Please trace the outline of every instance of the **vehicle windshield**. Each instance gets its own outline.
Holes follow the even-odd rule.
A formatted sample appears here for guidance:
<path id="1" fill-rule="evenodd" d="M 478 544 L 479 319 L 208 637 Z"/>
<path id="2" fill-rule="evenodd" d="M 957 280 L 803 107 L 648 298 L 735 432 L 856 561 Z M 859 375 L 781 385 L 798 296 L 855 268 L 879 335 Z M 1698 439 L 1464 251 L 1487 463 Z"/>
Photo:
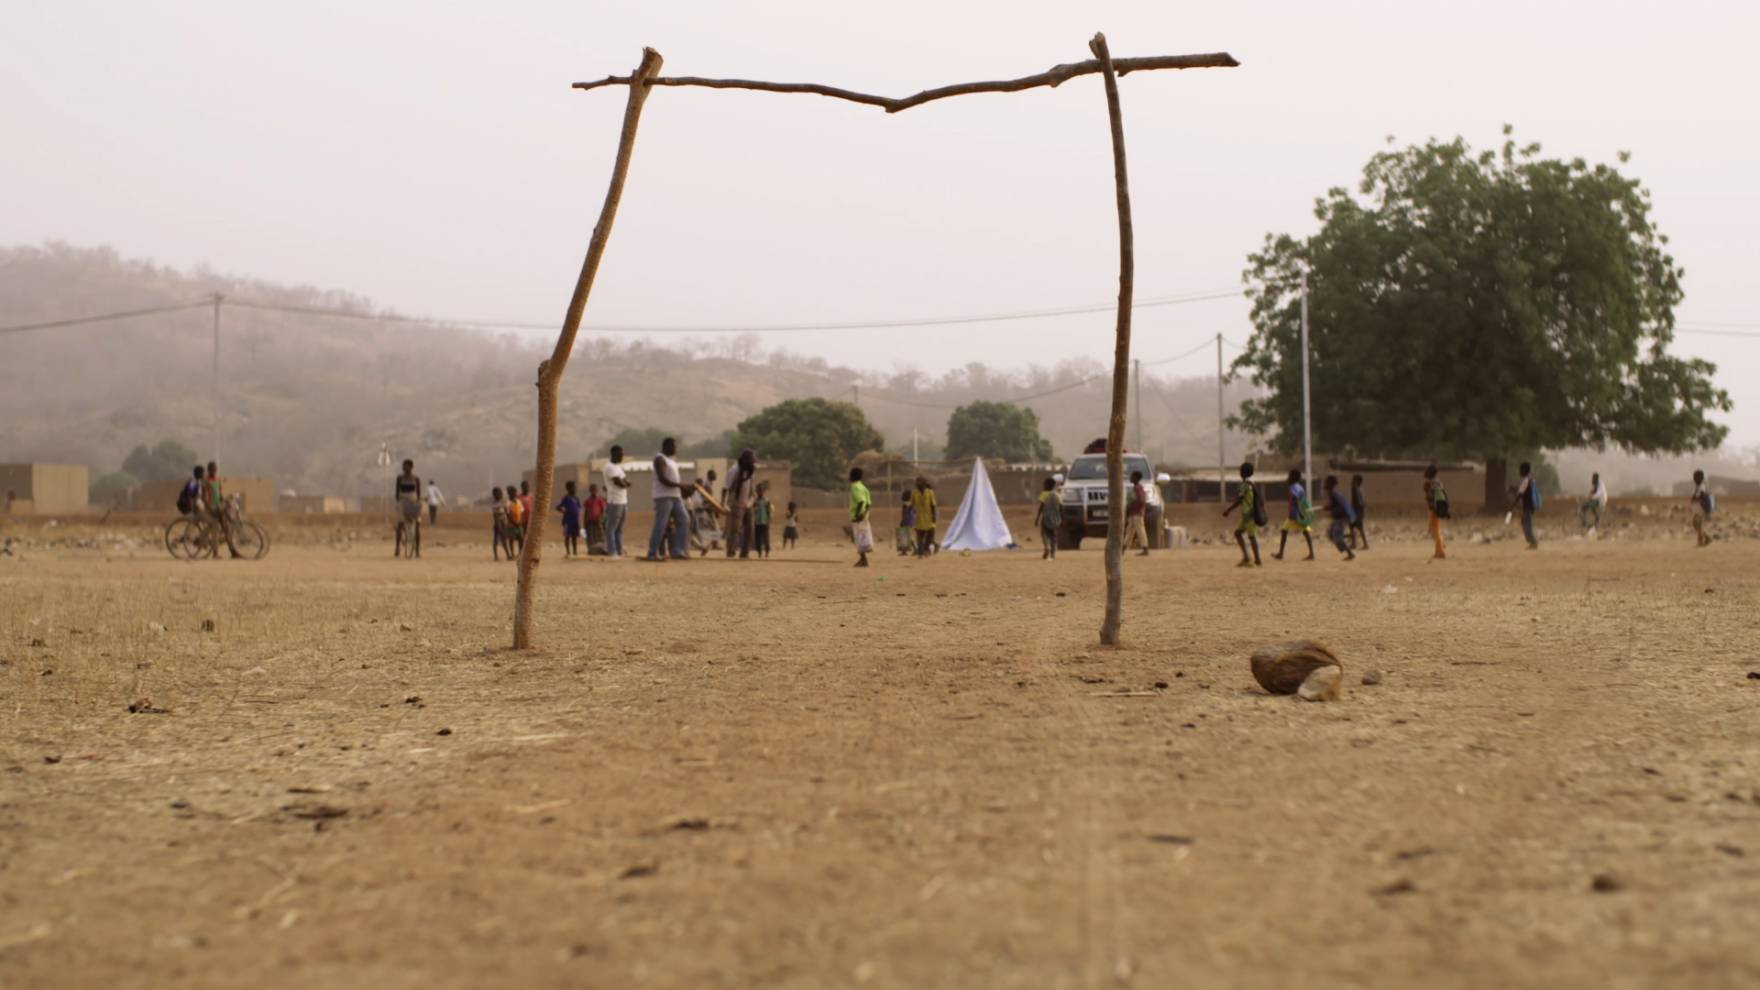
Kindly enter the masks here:
<path id="1" fill-rule="evenodd" d="M 1072 464 L 1067 475 L 1068 480 L 1076 481 L 1102 479 L 1106 477 L 1106 458 L 1101 456 L 1079 458 Z M 1126 454 L 1124 458 L 1124 476 L 1127 481 L 1133 471 L 1141 471 L 1146 481 L 1153 478 L 1146 456 Z"/>

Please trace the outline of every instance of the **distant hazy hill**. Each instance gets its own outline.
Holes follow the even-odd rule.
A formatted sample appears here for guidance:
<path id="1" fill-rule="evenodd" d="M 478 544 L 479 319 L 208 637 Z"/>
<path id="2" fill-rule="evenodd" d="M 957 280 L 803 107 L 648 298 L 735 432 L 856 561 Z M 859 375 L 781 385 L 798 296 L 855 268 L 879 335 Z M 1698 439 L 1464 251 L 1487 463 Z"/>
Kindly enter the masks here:
<path id="1" fill-rule="evenodd" d="M 461 328 L 227 308 L 223 311 L 221 456 L 228 473 L 269 475 L 280 489 L 348 495 L 379 488 L 381 475 L 375 461 L 382 440 L 454 491 L 472 493 L 511 478 L 533 461 L 534 369 L 549 345 Z M 675 348 L 583 338 L 564 384 L 558 451 L 563 459 L 583 458 L 623 427 L 665 426 L 689 438 L 711 437 L 772 402 L 795 396 L 849 397 L 857 384 L 862 407 L 895 449 L 909 450 L 913 427 L 921 432 L 925 458 L 941 448 L 950 407 L 976 398 L 1000 399 L 1058 388 L 1105 370 L 1098 360 L 1012 373 L 975 365 L 939 377 L 892 369 L 880 372 L 831 367 L 819 359 L 760 353 L 751 338 L 687 342 Z M 114 470 L 132 446 L 176 437 L 206 456 L 211 449 L 211 313 L 199 309 L 68 329 L 0 336 L 0 461 L 33 460 L 85 463 L 97 471 Z M 287 286 L 200 271 L 186 273 L 120 258 L 113 250 L 54 247 L 0 249 L 0 326 L 195 301 L 213 292 L 278 305 L 374 313 L 368 301 L 346 292 Z M 1144 380 L 1144 447 L 1169 464 L 1213 465 L 1217 458 L 1214 379 Z M 1060 456 L 1104 433 L 1110 382 L 1104 378 L 1032 402 Z M 1240 458 L 1246 440 L 1231 433 L 1228 457 Z M 1245 389 L 1231 385 L 1229 411 Z"/>

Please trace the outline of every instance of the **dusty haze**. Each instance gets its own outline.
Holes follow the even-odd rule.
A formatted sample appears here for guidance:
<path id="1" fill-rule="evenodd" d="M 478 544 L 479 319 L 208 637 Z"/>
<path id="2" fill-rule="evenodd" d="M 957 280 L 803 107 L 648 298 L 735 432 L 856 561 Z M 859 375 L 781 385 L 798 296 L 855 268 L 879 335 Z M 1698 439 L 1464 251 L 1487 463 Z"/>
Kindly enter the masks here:
<path id="1" fill-rule="evenodd" d="M 1390 3 L 1177 7 L 1120 3 L 1099 11 L 1052 3 L 887 4 L 883 18 L 828 5 L 530 3 L 507 7 L 318 3 L 290 6 L 66 3 L 15 6 L 0 44 L 0 127 L 15 139 L 0 192 L 0 243 L 112 244 L 126 255 L 349 291 L 406 312 L 557 322 L 603 189 L 622 100 L 616 92 L 572 93 L 569 82 L 629 70 L 645 43 L 661 49 L 672 72 L 819 80 L 887 93 L 1033 71 L 1085 56 L 1085 39 L 1102 28 L 1119 55 L 1228 50 L 1245 63 L 1239 70 L 1134 75 L 1124 85 L 1143 298 L 1237 287 L 1245 256 L 1267 232 L 1311 230 L 1311 201 L 1329 185 L 1348 184 L 1389 134 L 1405 142 L 1458 133 L 1488 145 L 1506 120 L 1559 155 L 1606 160 L 1627 149 L 1687 275 L 1683 327 L 1760 330 L 1749 273 L 1760 202 L 1752 183 L 1760 151 L 1747 94 L 1760 89 L 1760 73 L 1746 48 L 1760 17 L 1712 3 L 1574 8 L 1491 2 L 1464 12 Z M 1115 234 L 1103 106 L 1097 82 L 1082 79 L 1053 91 L 969 98 L 895 117 L 815 97 L 670 90 L 649 106 L 626 201 L 588 323 L 741 324 L 968 313 L 1107 302 L 1115 288 Z M 1111 318 L 1098 314 L 944 330 L 779 334 L 766 342 L 857 369 L 945 371 L 976 360 L 1005 368 L 1107 356 Z M 1245 338 L 1245 305 L 1226 300 L 1142 312 L 1136 350 L 1146 360 L 1178 353 L 1217 332 Z M 1682 335 L 1677 350 L 1714 359 L 1736 403 L 1731 444 L 1760 442 L 1760 388 L 1751 372 L 1760 339 Z"/>

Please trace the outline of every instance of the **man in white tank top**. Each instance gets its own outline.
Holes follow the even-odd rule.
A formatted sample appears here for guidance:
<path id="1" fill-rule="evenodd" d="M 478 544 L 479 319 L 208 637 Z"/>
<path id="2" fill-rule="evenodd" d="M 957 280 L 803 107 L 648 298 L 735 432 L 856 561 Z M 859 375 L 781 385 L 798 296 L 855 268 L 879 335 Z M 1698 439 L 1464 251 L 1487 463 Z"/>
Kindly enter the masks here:
<path id="1" fill-rule="evenodd" d="M 653 485 L 654 523 L 645 561 L 659 561 L 663 559 L 662 554 L 668 520 L 674 523 L 670 543 L 670 555 L 673 560 L 688 560 L 689 517 L 684 506 L 682 482 L 676 460 L 676 440 L 668 436 L 662 443 L 661 453 L 654 458 L 653 465 L 654 476 Z"/>

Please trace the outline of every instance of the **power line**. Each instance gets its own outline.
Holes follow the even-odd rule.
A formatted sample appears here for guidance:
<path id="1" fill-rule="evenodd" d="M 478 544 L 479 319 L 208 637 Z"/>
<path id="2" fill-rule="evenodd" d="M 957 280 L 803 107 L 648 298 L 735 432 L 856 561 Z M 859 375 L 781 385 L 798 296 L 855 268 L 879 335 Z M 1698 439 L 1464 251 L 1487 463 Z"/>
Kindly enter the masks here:
<path id="1" fill-rule="evenodd" d="M 143 309 L 113 312 L 83 317 L 1 327 L 0 333 L 20 333 L 54 329 L 68 328 L 141 316 L 145 316 L 211 306 L 212 297 L 205 300 Z"/>
<path id="2" fill-rule="evenodd" d="M 803 323 L 726 325 L 722 324 L 679 325 L 675 324 L 583 324 L 582 331 L 602 333 L 667 333 L 694 334 L 816 332 L 962 325 L 1113 312 L 1117 304 L 1096 305 L 929 317 L 897 318 L 857 321 L 827 321 Z M 228 299 L 228 303 L 254 309 L 363 320 L 453 326 L 484 329 L 514 329 L 555 330 L 558 325 L 515 321 L 431 318 L 307 307 Z M 1241 289 L 1208 291 L 1133 302 L 1133 308 L 1156 308 L 1241 296 Z"/>

